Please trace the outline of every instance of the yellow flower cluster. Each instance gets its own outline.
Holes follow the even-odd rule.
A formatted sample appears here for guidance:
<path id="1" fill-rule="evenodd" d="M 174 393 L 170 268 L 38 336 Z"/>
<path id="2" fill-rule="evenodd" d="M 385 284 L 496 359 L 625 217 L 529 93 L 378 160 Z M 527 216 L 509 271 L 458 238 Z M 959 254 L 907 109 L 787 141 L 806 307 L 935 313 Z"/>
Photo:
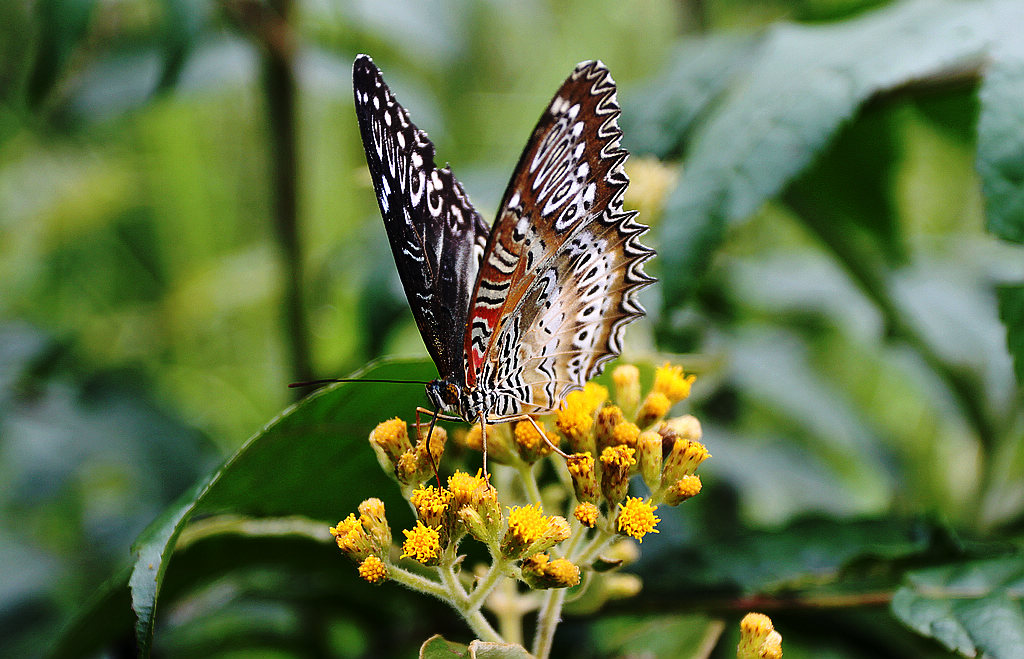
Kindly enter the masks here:
<path id="1" fill-rule="evenodd" d="M 412 529 L 404 529 L 400 552 L 394 549 L 382 502 L 370 498 L 359 505 L 359 515 L 351 514 L 330 530 L 338 547 L 357 563 L 360 577 L 373 584 L 392 578 L 417 588 L 415 580 L 392 556 L 451 571 L 460 559 L 458 545 L 469 536 L 484 544 L 495 562 L 493 575 L 514 575 L 533 588 L 566 588 L 581 583 L 581 566 L 572 562 L 583 556 L 615 556 L 617 535 L 642 541 L 648 534 L 658 533 L 658 505 L 677 505 L 701 492 L 701 481 L 694 471 L 710 455 L 702 443 L 700 423 L 690 415 L 665 419 L 673 405 L 688 397 L 695 377 L 667 364 L 655 371 L 652 388 L 644 394 L 639 368 L 623 365 L 613 371 L 614 403 L 607 388 L 591 383 L 567 396 L 553 421 L 557 432 L 548 430 L 543 421 L 536 419 L 486 426 L 487 453 L 496 463 L 511 465 L 523 480 L 524 488 L 503 492 L 502 497 L 527 495 L 524 505 L 500 506 L 499 493 L 482 470 L 473 475 L 456 469 L 443 488 L 435 473 L 448 433 L 436 426 L 428 443 L 424 427 L 417 428 L 415 442 L 406 423 L 397 417 L 380 423 L 370 435 L 370 442 L 385 470 L 397 479 L 418 517 Z M 576 497 L 565 509 L 570 518 L 546 514 L 540 502 L 559 501 L 537 487 L 534 463 L 557 452 L 564 463 Z M 482 448 L 485 442 L 481 427 L 474 423 L 462 440 L 467 446 Z M 639 474 L 651 493 L 646 497 L 628 496 L 632 479 Z M 571 538 L 575 528 L 578 535 L 562 549 L 558 546 Z M 563 442 L 573 453 L 567 456 L 559 447 Z"/>
<path id="2" fill-rule="evenodd" d="M 659 503 L 675 506 L 700 492 L 702 482 L 693 472 L 709 454 L 701 442 L 700 423 L 690 415 L 665 420 L 672 406 L 689 396 L 695 376 L 685 374 L 681 367 L 666 364 L 656 370 L 652 389 L 643 397 L 639 369 L 631 365 L 620 366 L 612 372 L 616 404 L 609 404 L 607 389 L 592 385 L 567 397 L 556 418 L 556 426 L 575 452 L 565 460 L 579 504 L 572 514 L 580 523 L 592 529 L 597 526 L 605 509 L 618 533 L 639 539 L 654 531 L 659 518 L 653 513 Z M 630 478 L 639 473 L 652 494 L 646 501 L 633 497 L 622 503 L 628 493 Z"/>

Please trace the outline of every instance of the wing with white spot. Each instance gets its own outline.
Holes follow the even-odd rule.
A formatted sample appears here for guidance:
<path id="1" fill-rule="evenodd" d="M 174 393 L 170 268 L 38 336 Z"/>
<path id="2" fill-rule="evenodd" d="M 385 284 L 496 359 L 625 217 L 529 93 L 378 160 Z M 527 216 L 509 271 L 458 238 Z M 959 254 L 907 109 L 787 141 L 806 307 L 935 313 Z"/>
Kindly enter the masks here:
<path id="1" fill-rule="evenodd" d="M 461 338 L 464 334 L 470 294 L 489 233 L 488 228 L 449 169 L 436 167 L 434 146 L 426 134 L 410 121 L 408 113 L 397 101 L 370 57 L 361 54 L 354 62 L 353 83 L 356 112 L 369 169 L 397 268 L 419 330 L 441 376 L 461 381 L 464 371 Z"/>
<path id="2" fill-rule="evenodd" d="M 603 63 L 592 61 L 579 64 L 554 97 L 531 136 L 505 194 L 485 252 L 472 298 L 466 340 L 467 382 L 494 393 L 497 414 L 540 411 L 557 407 L 566 394 L 601 372 L 605 363 L 619 354 L 624 327 L 645 313 L 635 297 L 639 290 L 653 282 L 641 265 L 655 253 L 638 241 L 647 228 L 635 221 L 636 212 L 623 212 L 622 198 L 629 181 L 622 166 L 628 155 L 621 146 L 615 83 Z"/>

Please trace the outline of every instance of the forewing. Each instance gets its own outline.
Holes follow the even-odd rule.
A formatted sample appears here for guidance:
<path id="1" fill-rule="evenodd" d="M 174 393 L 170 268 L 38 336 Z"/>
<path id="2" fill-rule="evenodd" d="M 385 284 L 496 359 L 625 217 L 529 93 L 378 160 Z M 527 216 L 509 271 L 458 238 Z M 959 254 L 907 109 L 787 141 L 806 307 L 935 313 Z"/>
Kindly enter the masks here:
<path id="1" fill-rule="evenodd" d="M 464 335 L 470 297 L 489 232 L 487 227 L 448 167 L 438 168 L 435 163 L 435 149 L 427 134 L 412 123 L 407 112 L 397 101 L 370 57 L 361 54 L 355 61 L 353 71 L 355 106 L 367 162 L 396 265 L 416 322 L 425 343 L 442 377 L 462 379 L 463 371 L 463 347 L 458 339 Z"/>
<path id="2" fill-rule="evenodd" d="M 628 154 L 621 146 L 615 83 L 601 62 L 581 62 L 555 95 L 530 138 L 507 190 L 490 237 L 473 294 L 465 343 L 467 381 L 493 393 L 495 415 L 556 409 L 566 394 L 601 372 L 605 363 L 620 353 L 625 325 L 645 314 L 636 297 L 640 289 L 655 281 L 644 273 L 642 263 L 655 254 L 637 239 L 648 228 L 634 221 L 635 212 L 623 212 L 622 198 L 629 181 L 622 167 Z"/>

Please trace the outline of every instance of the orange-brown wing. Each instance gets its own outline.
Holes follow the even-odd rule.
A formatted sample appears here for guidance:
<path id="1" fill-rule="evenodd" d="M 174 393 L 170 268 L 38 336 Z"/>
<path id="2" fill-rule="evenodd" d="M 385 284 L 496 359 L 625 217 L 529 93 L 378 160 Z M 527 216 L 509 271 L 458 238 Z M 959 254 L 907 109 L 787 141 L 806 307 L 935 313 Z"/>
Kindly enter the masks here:
<path id="1" fill-rule="evenodd" d="M 637 239 L 648 228 L 634 221 L 636 213 L 622 210 L 622 198 L 629 181 L 622 167 L 628 153 L 621 147 L 615 84 L 603 63 L 594 61 L 580 63 L 555 95 L 531 136 L 507 189 L 485 250 L 471 300 L 465 340 L 466 382 L 492 394 L 494 416 L 555 409 L 566 394 L 601 372 L 605 363 L 620 353 L 624 326 L 645 313 L 636 298 L 638 291 L 655 280 L 645 274 L 641 264 L 655 254 Z"/>

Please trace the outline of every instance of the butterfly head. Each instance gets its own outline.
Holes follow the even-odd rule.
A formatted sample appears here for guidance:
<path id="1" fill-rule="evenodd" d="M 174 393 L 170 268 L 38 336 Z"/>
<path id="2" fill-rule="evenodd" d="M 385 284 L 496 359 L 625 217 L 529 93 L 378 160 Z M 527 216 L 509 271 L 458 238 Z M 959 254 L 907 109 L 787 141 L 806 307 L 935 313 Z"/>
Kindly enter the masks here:
<path id="1" fill-rule="evenodd" d="M 449 413 L 454 412 L 462 416 L 461 393 L 461 388 L 455 383 L 445 379 L 437 379 L 430 382 L 426 385 L 426 394 L 431 403 L 437 410 Z"/>

